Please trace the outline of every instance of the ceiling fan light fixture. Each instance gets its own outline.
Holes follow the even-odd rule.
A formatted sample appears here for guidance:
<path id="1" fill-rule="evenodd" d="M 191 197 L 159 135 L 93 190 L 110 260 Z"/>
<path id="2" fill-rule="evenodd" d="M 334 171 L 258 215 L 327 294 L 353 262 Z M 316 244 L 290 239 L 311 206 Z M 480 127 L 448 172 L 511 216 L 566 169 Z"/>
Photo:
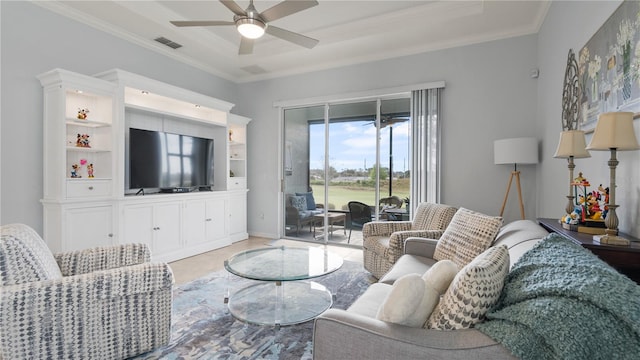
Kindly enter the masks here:
<path id="1" fill-rule="evenodd" d="M 248 18 L 237 19 L 236 23 L 237 29 L 240 34 L 246 38 L 251 39 L 258 39 L 264 35 L 265 31 L 266 24 L 260 20 Z"/>

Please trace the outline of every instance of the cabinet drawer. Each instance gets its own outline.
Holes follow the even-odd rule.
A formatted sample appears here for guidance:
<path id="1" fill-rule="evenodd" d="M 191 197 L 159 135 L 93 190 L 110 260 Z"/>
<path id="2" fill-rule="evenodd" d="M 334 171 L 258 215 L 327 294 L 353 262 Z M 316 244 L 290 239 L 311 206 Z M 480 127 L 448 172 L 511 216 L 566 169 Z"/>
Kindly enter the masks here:
<path id="1" fill-rule="evenodd" d="M 234 189 L 245 189 L 246 187 L 246 178 L 242 177 L 229 177 L 228 180 L 228 185 L 227 187 L 229 190 Z"/>
<path id="2" fill-rule="evenodd" d="M 89 180 L 85 181 L 81 180 L 75 180 L 73 181 L 67 181 L 67 197 L 70 198 L 90 197 L 111 196 L 111 180 Z"/>

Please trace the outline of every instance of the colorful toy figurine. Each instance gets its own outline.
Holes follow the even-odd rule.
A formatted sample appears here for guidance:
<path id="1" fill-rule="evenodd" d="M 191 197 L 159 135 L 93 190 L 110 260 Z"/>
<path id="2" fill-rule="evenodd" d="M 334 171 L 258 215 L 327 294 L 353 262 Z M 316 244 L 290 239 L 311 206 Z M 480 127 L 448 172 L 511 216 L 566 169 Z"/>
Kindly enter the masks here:
<path id="1" fill-rule="evenodd" d="M 600 195 L 597 191 L 593 191 L 593 193 L 587 196 L 587 200 L 588 218 L 595 220 L 602 220 L 602 211 L 599 204 Z"/>
<path id="2" fill-rule="evenodd" d="M 77 118 L 83 120 L 87 118 L 89 111 L 89 109 L 83 108 L 79 108 L 78 111 Z"/>
<path id="3" fill-rule="evenodd" d="M 71 174 L 71 178 L 79 178 L 82 176 L 78 175 L 79 164 L 73 164 L 72 167 Z"/>
<path id="4" fill-rule="evenodd" d="M 582 209 L 580 206 L 576 206 L 571 214 L 567 214 L 563 216 L 561 220 L 563 223 L 570 224 L 577 224 L 581 221 L 582 215 Z"/>
<path id="5" fill-rule="evenodd" d="M 602 214 L 602 218 L 606 218 L 607 212 L 608 214 L 609 194 L 609 187 L 603 188 L 602 184 L 600 184 L 598 188 L 598 190 L 602 195 L 604 199 L 603 202 L 604 204 Z"/>
<path id="6" fill-rule="evenodd" d="M 87 134 L 79 134 L 78 132 L 76 142 L 76 147 L 81 147 L 90 148 L 90 142 L 89 137 L 91 137 Z"/>
<path id="7" fill-rule="evenodd" d="M 92 163 L 91 163 L 87 165 L 87 168 L 88 178 L 94 178 L 94 168 Z"/>

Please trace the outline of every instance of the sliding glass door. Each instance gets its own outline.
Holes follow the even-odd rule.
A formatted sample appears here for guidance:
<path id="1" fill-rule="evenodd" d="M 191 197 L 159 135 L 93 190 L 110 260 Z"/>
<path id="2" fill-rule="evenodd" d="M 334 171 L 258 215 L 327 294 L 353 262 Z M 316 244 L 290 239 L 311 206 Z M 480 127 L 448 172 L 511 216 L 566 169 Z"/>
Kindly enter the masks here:
<path id="1" fill-rule="evenodd" d="M 407 93 L 406 97 L 390 99 L 374 99 L 363 101 L 284 109 L 283 178 L 285 236 L 310 241 L 325 243 L 336 243 L 362 246 L 362 224 L 373 219 L 400 220 L 407 218 L 402 214 L 404 201 L 409 195 L 409 124 L 410 102 Z"/>

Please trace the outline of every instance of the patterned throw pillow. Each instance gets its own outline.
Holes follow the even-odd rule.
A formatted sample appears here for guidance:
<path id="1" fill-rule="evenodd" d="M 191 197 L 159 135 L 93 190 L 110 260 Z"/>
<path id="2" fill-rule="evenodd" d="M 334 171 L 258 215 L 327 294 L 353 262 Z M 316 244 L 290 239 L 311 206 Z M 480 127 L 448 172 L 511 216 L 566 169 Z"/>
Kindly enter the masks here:
<path id="1" fill-rule="evenodd" d="M 301 193 L 297 193 L 296 191 L 295 195 L 298 196 L 304 196 L 306 199 L 307 209 L 305 210 L 315 210 L 317 206 L 312 192 Z"/>
<path id="2" fill-rule="evenodd" d="M 453 261 L 461 268 L 462 268 L 490 246 L 499 230 L 502 225 L 502 217 L 490 216 L 463 208 L 460 208 L 455 214 L 437 244 L 435 249 L 433 259 L 440 260 L 448 259 Z"/>
<path id="3" fill-rule="evenodd" d="M 307 211 L 307 206 L 306 197 L 304 196 L 291 196 L 291 205 L 299 211 Z"/>
<path id="4" fill-rule="evenodd" d="M 506 276 L 509 270 L 509 254 L 506 245 L 500 245 L 488 249 L 467 265 L 458 273 L 427 322 L 427 328 L 443 330 L 452 330 L 468 328 L 481 321 L 490 308 L 495 304 L 501 294 Z"/>

